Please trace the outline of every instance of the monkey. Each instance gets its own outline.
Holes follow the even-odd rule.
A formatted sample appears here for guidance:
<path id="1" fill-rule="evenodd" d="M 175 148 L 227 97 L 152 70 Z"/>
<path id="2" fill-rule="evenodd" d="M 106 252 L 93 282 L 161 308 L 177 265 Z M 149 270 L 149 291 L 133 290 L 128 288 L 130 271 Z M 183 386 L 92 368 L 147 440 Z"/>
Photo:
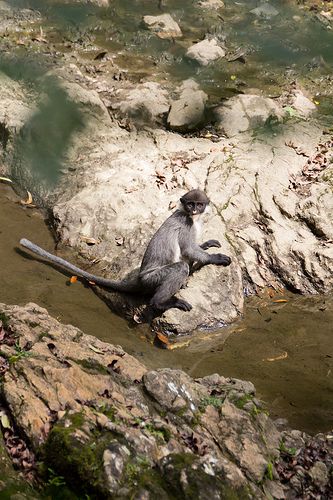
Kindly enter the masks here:
<path id="1" fill-rule="evenodd" d="M 112 289 L 119 292 L 132 293 L 138 293 L 151 296 L 149 305 L 160 314 L 171 308 L 175 308 L 185 311 L 189 311 L 193 308 L 188 302 L 174 296 L 178 291 L 185 286 L 192 264 L 202 266 L 210 264 L 228 266 L 232 263 L 230 257 L 220 253 L 211 254 L 205 251 L 212 247 L 221 247 L 220 242 L 216 240 L 209 240 L 200 245 L 196 242 L 200 235 L 203 214 L 209 209 L 209 199 L 204 192 L 198 189 L 193 189 L 180 198 L 180 207 L 171 214 L 158 229 L 150 240 L 144 253 L 138 275 L 133 278 L 119 281 L 96 276 L 77 267 L 65 260 L 46 251 L 25 238 L 20 240 L 20 244 L 34 253 L 55 263 L 77 275 L 102 287 Z"/>

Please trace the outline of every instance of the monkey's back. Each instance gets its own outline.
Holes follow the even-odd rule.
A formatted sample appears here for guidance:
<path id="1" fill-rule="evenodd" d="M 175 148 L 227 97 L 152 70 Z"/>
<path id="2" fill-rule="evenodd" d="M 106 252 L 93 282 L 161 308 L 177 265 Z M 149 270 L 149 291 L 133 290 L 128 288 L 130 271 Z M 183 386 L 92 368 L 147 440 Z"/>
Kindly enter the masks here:
<path id="1" fill-rule="evenodd" d="M 181 260 L 181 241 L 185 231 L 188 233 L 188 238 L 195 239 L 195 231 L 192 220 L 181 210 L 176 210 L 160 227 L 156 232 L 150 241 L 144 254 L 140 270 L 140 274 L 142 274 L 167 265 L 177 262 Z"/>

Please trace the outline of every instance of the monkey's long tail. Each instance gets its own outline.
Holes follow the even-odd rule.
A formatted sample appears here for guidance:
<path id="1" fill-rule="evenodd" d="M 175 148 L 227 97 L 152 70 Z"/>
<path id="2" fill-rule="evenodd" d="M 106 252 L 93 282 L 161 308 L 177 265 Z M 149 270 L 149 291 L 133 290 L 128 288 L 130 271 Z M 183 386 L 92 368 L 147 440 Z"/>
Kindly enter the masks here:
<path id="1" fill-rule="evenodd" d="M 92 274 L 81 269 L 67 261 L 48 252 L 42 248 L 28 240 L 24 238 L 20 240 L 20 244 L 34 253 L 70 271 L 75 275 L 82 277 L 89 281 L 106 288 L 111 288 L 117 291 L 122 292 L 134 292 L 138 291 L 138 283 L 133 281 L 120 281 L 112 280 L 98 276 Z"/>

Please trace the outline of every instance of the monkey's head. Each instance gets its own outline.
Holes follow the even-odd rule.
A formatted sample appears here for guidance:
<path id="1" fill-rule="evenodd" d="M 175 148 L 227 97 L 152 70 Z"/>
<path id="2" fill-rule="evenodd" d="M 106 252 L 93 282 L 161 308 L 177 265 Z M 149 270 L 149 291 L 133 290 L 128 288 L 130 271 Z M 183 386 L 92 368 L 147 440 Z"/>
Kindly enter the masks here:
<path id="1" fill-rule="evenodd" d="M 184 211 L 190 216 L 200 215 L 204 212 L 206 208 L 209 204 L 209 200 L 205 193 L 200 190 L 196 189 L 188 192 L 180 199 L 181 204 Z"/>

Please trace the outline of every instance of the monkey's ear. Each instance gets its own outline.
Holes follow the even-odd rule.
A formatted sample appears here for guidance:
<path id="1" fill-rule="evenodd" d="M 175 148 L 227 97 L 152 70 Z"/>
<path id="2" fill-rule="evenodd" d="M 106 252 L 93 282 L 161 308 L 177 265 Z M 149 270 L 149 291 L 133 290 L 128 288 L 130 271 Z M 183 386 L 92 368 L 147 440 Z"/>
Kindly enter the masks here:
<path id="1" fill-rule="evenodd" d="M 180 202 L 183 203 L 184 203 L 185 199 L 184 201 L 184 198 L 180 198 Z"/>

